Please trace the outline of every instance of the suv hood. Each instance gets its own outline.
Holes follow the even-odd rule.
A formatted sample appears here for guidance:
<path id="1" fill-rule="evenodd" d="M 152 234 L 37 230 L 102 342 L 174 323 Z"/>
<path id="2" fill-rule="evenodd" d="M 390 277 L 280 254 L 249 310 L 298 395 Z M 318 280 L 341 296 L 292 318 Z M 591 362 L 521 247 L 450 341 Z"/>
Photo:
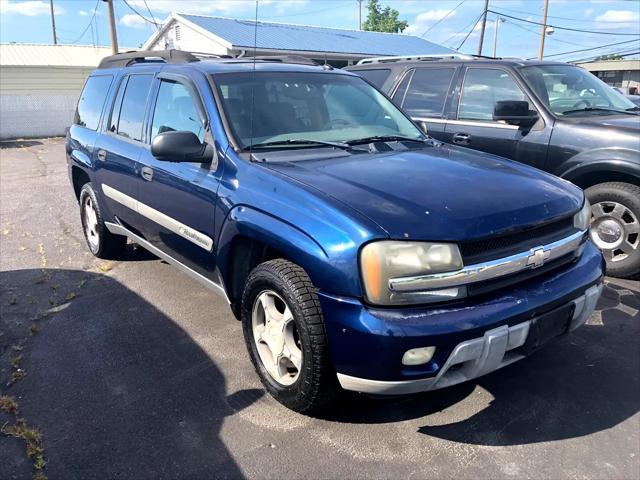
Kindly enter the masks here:
<path id="1" fill-rule="evenodd" d="M 564 123 L 568 123 L 585 126 L 596 127 L 600 128 L 605 127 L 611 128 L 636 134 L 640 131 L 640 115 L 623 114 L 609 115 L 610 114 L 603 115 L 591 114 L 591 115 L 562 117 L 560 121 Z"/>
<path id="2" fill-rule="evenodd" d="M 344 157 L 285 162 L 272 160 L 263 165 L 328 195 L 365 215 L 386 231 L 391 238 L 409 238 L 438 241 L 458 241 L 480 238 L 530 227 L 573 214 L 582 207 L 583 197 L 581 190 L 565 181 L 530 167 L 476 151 L 452 146 L 442 145 L 423 149 L 368 154 L 355 154 Z"/>

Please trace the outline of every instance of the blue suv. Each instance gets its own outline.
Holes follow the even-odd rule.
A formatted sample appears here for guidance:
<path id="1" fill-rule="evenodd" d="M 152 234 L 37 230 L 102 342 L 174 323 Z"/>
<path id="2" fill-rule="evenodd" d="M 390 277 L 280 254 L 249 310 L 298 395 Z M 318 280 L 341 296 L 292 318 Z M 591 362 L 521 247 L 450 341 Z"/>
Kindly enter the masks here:
<path id="1" fill-rule="evenodd" d="M 248 59 L 206 58 L 175 50 L 126 53 L 107 57 L 87 80 L 67 140 L 67 160 L 88 247 L 98 258 L 119 257 L 128 238 L 224 296 L 243 327 L 247 349 L 265 388 L 282 404 L 301 412 L 314 411 L 329 403 L 343 389 L 376 394 L 402 394 L 441 388 L 483 375 L 522 358 L 543 344 L 582 325 L 593 310 L 602 288 L 605 261 L 588 237 L 590 207 L 579 187 L 533 168 L 480 152 L 431 140 L 385 96 L 355 74 L 295 58 Z"/>

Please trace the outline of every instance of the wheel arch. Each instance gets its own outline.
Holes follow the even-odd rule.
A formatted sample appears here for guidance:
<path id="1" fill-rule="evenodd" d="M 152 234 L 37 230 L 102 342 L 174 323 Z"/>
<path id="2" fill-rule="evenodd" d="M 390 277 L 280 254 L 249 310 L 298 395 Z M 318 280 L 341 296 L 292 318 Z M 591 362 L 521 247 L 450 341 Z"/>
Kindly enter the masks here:
<path id="1" fill-rule="evenodd" d="M 616 148 L 607 148 L 583 152 L 567 160 L 556 174 L 584 189 L 604 182 L 625 182 L 640 186 L 640 152 L 635 150 Z"/>

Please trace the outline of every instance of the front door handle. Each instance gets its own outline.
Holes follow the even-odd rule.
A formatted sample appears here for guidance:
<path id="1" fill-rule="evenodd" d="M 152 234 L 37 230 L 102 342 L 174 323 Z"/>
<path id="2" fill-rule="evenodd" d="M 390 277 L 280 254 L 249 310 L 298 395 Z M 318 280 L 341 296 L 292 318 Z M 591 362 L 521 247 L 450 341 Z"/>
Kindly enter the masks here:
<path id="1" fill-rule="evenodd" d="M 457 133 L 453 135 L 453 142 L 457 144 L 466 145 L 470 143 L 471 141 L 471 137 L 469 134 L 463 133 Z"/>
<path id="2" fill-rule="evenodd" d="M 97 156 L 98 160 L 103 161 L 107 160 L 106 159 L 106 151 L 101 149 L 99 151 L 98 149 Z"/>
<path id="3" fill-rule="evenodd" d="M 144 166 L 141 170 L 141 176 L 147 181 L 152 181 L 153 175 L 153 171 L 150 167 Z"/>

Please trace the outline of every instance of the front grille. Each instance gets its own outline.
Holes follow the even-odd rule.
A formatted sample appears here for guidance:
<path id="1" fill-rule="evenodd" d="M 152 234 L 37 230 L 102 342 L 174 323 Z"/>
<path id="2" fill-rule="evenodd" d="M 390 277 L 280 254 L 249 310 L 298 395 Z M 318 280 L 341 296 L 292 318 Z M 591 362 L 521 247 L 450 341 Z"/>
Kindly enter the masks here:
<path id="1" fill-rule="evenodd" d="M 573 216 L 539 226 L 507 234 L 483 239 L 460 243 L 459 247 L 465 265 L 471 265 L 482 262 L 506 257 L 515 254 L 562 239 L 578 231 L 573 225 Z"/>

